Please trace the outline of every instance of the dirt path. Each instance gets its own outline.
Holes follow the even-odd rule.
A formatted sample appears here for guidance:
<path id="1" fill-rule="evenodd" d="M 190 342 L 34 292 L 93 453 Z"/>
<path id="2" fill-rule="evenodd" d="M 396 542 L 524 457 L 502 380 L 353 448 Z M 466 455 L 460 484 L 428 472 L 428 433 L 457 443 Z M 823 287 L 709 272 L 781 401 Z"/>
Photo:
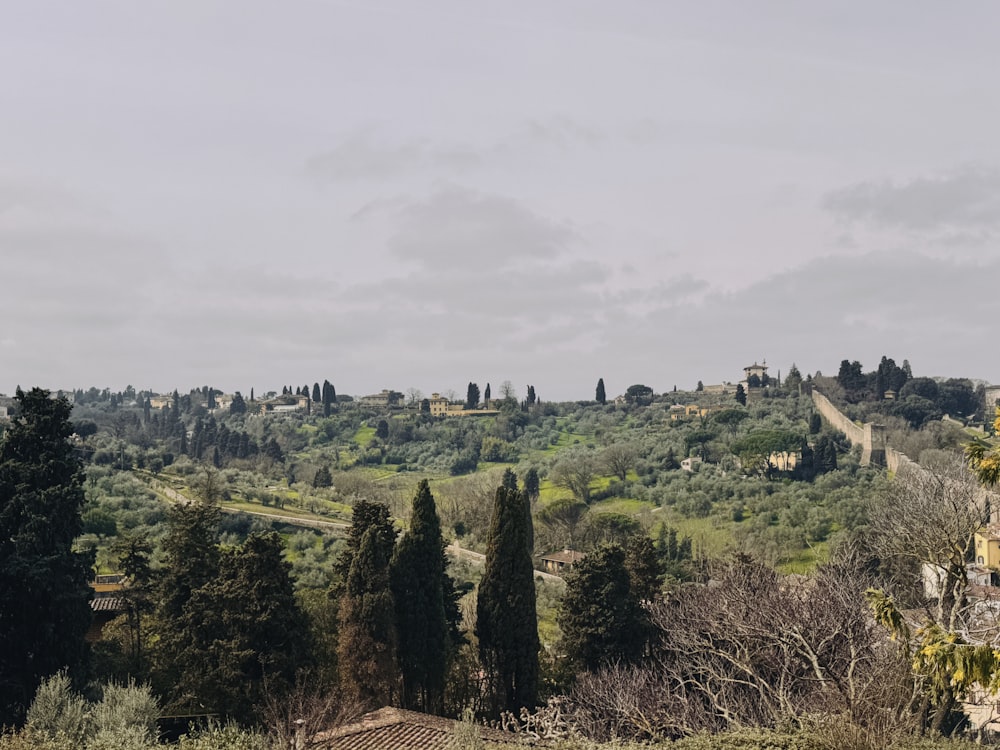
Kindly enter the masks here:
<path id="1" fill-rule="evenodd" d="M 343 534 L 351 527 L 348 523 L 327 521 L 232 508 L 220 506 L 222 512 L 233 514 L 245 514 L 299 527 L 324 530 Z M 172 502 L 189 503 L 192 499 L 150 475 L 140 474 L 138 476 L 156 491 Z M 463 548 L 456 544 L 451 544 L 446 547 L 448 555 L 480 565 L 485 564 L 485 554 Z M 535 575 L 545 580 L 563 582 L 563 578 L 540 570 L 535 570 Z"/>

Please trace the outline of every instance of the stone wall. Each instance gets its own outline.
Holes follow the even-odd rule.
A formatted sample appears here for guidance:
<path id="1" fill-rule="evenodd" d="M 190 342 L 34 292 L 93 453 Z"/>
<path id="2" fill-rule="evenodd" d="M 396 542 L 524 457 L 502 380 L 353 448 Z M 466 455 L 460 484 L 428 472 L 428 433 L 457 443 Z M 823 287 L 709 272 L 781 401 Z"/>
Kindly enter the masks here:
<path id="1" fill-rule="evenodd" d="M 864 429 L 848 418 L 842 413 L 821 393 L 813 387 L 811 394 L 815 406 L 822 416 L 834 427 L 844 433 L 852 445 L 864 445 Z"/>

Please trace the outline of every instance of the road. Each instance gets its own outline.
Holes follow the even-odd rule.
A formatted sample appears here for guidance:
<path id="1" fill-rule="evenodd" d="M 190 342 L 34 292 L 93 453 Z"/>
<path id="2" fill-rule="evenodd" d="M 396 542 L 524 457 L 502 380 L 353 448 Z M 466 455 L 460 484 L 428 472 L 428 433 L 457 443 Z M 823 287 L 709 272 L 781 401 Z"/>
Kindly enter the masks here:
<path id="1" fill-rule="evenodd" d="M 313 529 L 326 530 L 336 533 L 344 534 L 351 527 L 348 523 L 327 521 L 232 508 L 219 506 L 224 513 L 243 514 L 260 517 L 290 525 Z M 158 479 L 144 474 L 139 474 L 154 490 L 171 501 L 181 503 L 190 503 L 191 499 Z M 456 544 L 451 544 L 446 547 L 447 553 L 453 557 L 480 565 L 485 564 L 485 554 L 463 548 Z M 545 580 L 563 582 L 562 577 L 535 569 L 535 575 Z"/>

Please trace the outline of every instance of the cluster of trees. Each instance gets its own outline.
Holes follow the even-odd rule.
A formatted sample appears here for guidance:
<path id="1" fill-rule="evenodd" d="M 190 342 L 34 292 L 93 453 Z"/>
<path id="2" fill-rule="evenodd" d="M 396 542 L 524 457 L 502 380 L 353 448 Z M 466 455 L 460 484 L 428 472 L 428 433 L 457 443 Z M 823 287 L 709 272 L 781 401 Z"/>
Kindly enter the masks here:
<path id="1" fill-rule="evenodd" d="M 971 381 L 961 378 L 937 379 L 926 377 L 915 377 L 907 360 L 899 367 L 892 358 L 883 356 L 876 370 L 866 373 L 859 361 L 842 360 L 835 381 L 842 391 L 843 399 L 850 404 L 874 403 L 882 413 L 904 418 L 914 429 L 945 415 L 961 419 L 972 419 L 981 417 L 984 404 L 983 393 L 974 387 Z"/>

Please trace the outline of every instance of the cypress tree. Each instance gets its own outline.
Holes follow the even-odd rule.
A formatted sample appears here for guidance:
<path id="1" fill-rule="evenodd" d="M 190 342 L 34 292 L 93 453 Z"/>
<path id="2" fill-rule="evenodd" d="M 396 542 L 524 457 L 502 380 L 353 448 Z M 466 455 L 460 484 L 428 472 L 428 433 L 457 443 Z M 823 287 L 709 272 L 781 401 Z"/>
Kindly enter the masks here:
<path id="1" fill-rule="evenodd" d="M 354 507 L 352 526 L 348 533 L 347 546 L 336 566 L 341 575 L 338 643 L 337 650 L 342 692 L 346 698 L 371 707 L 388 706 L 398 693 L 397 685 L 395 612 L 389 578 L 389 567 L 395 544 L 396 536 L 387 506 L 362 499 Z"/>
<path id="2" fill-rule="evenodd" d="M 597 383 L 595 395 L 595 399 L 599 404 L 604 405 L 606 404 L 606 395 L 605 386 L 603 378 L 599 378 Z"/>
<path id="3" fill-rule="evenodd" d="M 402 679 L 402 707 L 429 713 L 442 714 L 445 679 L 452 650 L 447 612 L 446 591 L 451 589 L 444 552 L 444 542 L 433 496 L 426 479 L 420 482 L 412 506 L 410 528 L 396 548 L 391 565 L 391 583 L 396 611 L 399 663 Z"/>
<path id="4" fill-rule="evenodd" d="M 533 707 L 537 700 L 539 638 L 537 629 L 536 598 L 533 567 L 528 548 L 524 493 L 502 486 L 496 492 L 489 534 L 484 574 L 478 590 L 478 609 L 476 631 L 479 641 L 480 658 L 487 675 L 490 706 L 494 716 L 505 710 L 516 712 L 522 707 Z"/>
<path id="5" fill-rule="evenodd" d="M 340 606 L 339 619 L 338 662 L 342 695 L 363 705 L 374 708 L 390 705 L 397 694 L 396 635 L 393 600 L 389 580 L 389 564 L 392 551 L 376 528 L 370 528 L 362 535 L 357 553 L 353 557 Z"/>
<path id="6" fill-rule="evenodd" d="M 68 440 L 74 429 L 68 418 L 72 408 L 65 398 L 52 399 L 48 390 L 35 388 L 25 394 L 19 387 L 15 394 L 19 413 L 0 442 L 0 635 L 0 724 L 19 724 L 41 680 L 66 667 L 79 680 L 86 656 L 84 637 L 91 620 L 88 558 L 72 549 L 73 540 L 82 532 L 81 511 L 84 500 L 81 469 Z"/>
<path id="7" fill-rule="evenodd" d="M 319 383 L 317 382 L 313 385 L 311 397 L 312 401 L 318 403 L 322 401 L 322 397 Z"/>
<path id="8" fill-rule="evenodd" d="M 203 613 L 191 606 L 192 597 L 203 587 L 219 575 L 220 555 L 216 539 L 221 512 L 217 505 L 198 501 L 184 505 L 175 505 L 169 510 L 167 538 L 162 542 L 167 561 L 155 584 L 157 604 L 153 626 L 156 646 L 152 654 L 154 684 L 166 699 L 168 708 L 182 710 L 195 706 L 203 689 L 203 666 L 200 662 L 201 655 L 196 639 Z"/>

